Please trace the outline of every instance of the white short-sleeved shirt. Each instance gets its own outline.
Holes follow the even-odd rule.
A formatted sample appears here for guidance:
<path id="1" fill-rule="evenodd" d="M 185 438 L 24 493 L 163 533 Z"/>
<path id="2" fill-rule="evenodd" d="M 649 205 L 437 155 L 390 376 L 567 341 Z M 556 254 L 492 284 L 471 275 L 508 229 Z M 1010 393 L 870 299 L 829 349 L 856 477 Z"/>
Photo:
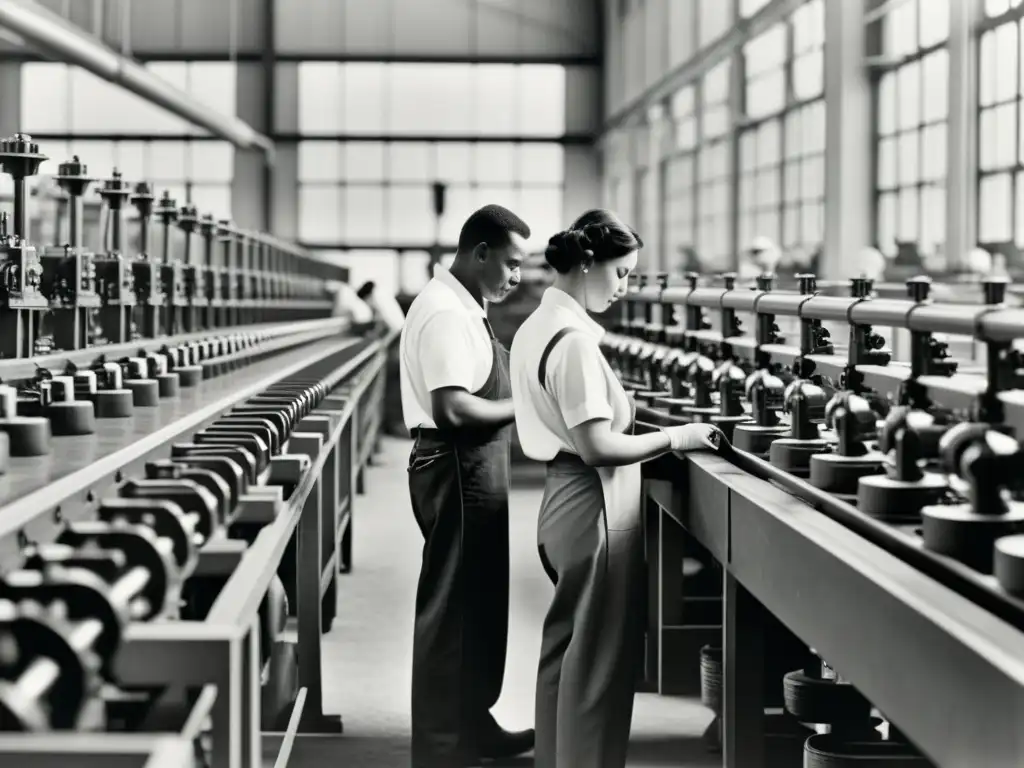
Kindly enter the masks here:
<path id="1" fill-rule="evenodd" d="M 432 416 L 431 391 L 447 387 L 459 387 L 475 393 L 486 383 L 493 363 L 493 347 L 485 322 L 485 310 L 447 268 L 437 265 L 432 278 L 414 300 L 406 316 L 400 339 L 400 386 L 404 419 L 407 429 L 437 427 Z"/>
<path id="2" fill-rule="evenodd" d="M 612 431 L 623 431 L 632 419 L 632 408 L 628 396 L 602 354 L 598 343 L 605 332 L 571 296 L 552 286 L 546 290 L 539 306 L 524 322 L 516 333 L 510 352 L 510 369 L 517 433 L 524 452 L 530 459 L 548 461 L 561 451 L 579 454 L 572 441 L 570 430 L 582 423 L 596 419 L 610 419 Z M 539 380 L 539 368 L 542 355 L 555 333 L 566 327 L 573 329 L 554 346 L 547 359 L 545 386 Z"/>

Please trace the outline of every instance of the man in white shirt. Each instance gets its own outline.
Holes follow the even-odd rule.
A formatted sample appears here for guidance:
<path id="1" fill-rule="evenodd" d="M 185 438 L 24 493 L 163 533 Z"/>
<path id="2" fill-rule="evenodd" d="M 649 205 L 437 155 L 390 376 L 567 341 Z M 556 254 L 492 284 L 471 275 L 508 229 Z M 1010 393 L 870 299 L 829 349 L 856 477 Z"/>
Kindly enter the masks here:
<path id="1" fill-rule="evenodd" d="M 518 216 L 500 206 L 488 205 L 472 214 L 461 229 L 457 253 L 450 269 L 437 265 L 434 276 L 411 304 L 401 336 L 399 353 L 403 415 L 414 440 L 409 466 L 409 483 L 413 512 L 425 540 L 417 593 L 413 659 L 412 708 L 412 765 L 416 768 L 445 768 L 477 764 L 478 759 L 512 757 L 533 747 L 533 731 L 507 732 L 489 714 L 501 693 L 507 644 L 509 560 L 508 542 L 509 436 L 514 417 L 508 371 L 508 352 L 495 338 L 486 316 L 487 302 L 501 302 L 517 287 L 530 229 Z"/>

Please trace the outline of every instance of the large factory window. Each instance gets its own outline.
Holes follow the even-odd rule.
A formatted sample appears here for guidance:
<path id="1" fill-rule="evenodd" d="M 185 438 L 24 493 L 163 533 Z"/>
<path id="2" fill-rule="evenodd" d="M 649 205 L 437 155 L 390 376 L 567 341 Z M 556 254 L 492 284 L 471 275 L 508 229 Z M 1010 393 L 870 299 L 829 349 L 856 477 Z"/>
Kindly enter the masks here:
<path id="1" fill-rule="evenodd" d="M 769 0 L 740 0 L 739 5 L 739 13 L 742 18 L 748 18 L 755 15 L 759 11 L 766 5 L 767 5 Z"/>
<path id="2" fill-rule="evenodd" d="M 114 84 L 108 82 L 79 67 L 62 63 L 28 62 L 21 66 L 21 126 L 23 131 L 32 134 L 71 136 L 95 134 L 142 135 L 148 136 L 194 134 L 203 136 L 207 132 Z M 237 96 L 236 65 L 231 62 L 183 62 L 153 62 L 146 65 L 150 71 L 200 101 L 228 114 L 235 114 Z"/>
<path id="3" fill-rule="evenodd" d="M 673 129 L 670 153 L 663 162 L 664 205 L 662 219 L 664 223 L 666 265 L 670 271 L 686 270 L 694 266 L 690 257 L 696 241 L 696 224 L 695 169 L 698 138 L 696 114 L 696 87 L 691 85 L 678 90 L 670 100 L 670 124 Z"/>
<path id="4" fill-rule="evenodd" d="M 701 99 L 701 144 L 697 156 L 697 187 L 696 258 L 705 269 L 725 269 L 731 265 L 730 244 L 730 171 L 731 167 L 728 134 L 730 124 L 729 97 L 730 64 L 728 60 L 713 68 L 703 77 Z"/>
<path id="5" fill-rule="evenodd" d="M 532 245 L 539 247 L 562 225 L 563 147 L 557 143 L 360 141 L 339 142 L 308 140 L 299 143 L 298 171 L 300 216 L 298 237 L 305 242 L 355 245 L 388 244 L 426 247 L 439 238 L 442 244 L 455 245 L 463 220 L 476 208 L 488 203 L 504 204 L 526 218 L 534 232 Z M 445 213 L 439 222 L 435 220 L 432 184 L 437 180 L 446 184 Z"/>
<path id="6" fill-rule="evenodd" d="M 823 100 L 824 0 L 810 0 L 795 10 L 787 22 L 776 24 L 744 47 L 746 123 L 740 137 L 739 244 L 742 249 L 755 237 L 766 237 L 781 245 L 784 251 L 798 263 L 806 263 L 823 239 L 825 114 Z"/>
<path id="7" fill-rule="evenodd" d="M 64 140 L 46 140 L 40 149 L 49 159 L 40 166 L 39 187 L 41 194 L 56 194 L 55 185 L 50 185 L 46 178 L 57 173 L 59 164 L 77 155 L 86 163 L 89 175 L 95 179 L 86 199 L 100 200 L 95 191 L 117 169 L 123 178 L 133 184 L 143 180 L 150 183 L 153 194 L 159 198 L 166 191 L 181 206 L 189 202 L 197 206 L 201 214 L 212 214 L 218 218 L 231 218 L 231 185 L 234 174 L 234 148 L 226 142 L 210 140 L 125 140 L 113 141 L 84 138 Z"/>
<path id="8" fill-rule="evenodd" d="M 90 176 L 101 180 L 109 177 L 116 168 L 128 182 L 149 181 L 158 197 L 166 190 L 180 206 L 190 201 L 204 214 L 209 213 L 221 218 L 231 218 L 231 184 L 234 174 L 234 149 L 229 143 L 210 138 L 205 130 L 197 128 L 125 90 L 70 64 L 31 61 L 21 66 L 21 130 L 41 138 L 41 150 L 49 159 L 40 168 L 41 178 L 57 173 L 59 164 L 77 155 L 86 163 Z M 146 64 L 151 71 L 201 101 L 234 115 L 236 103 L 236 64 L 229 62 L 157 62 Z M 139 136 L 138 140 L 109 140 L 97 138 L 104 135 Z M 192 134 L 196 138 L 185 140 L 175 137 Z M 45 178 L 37 182 L 46 191 Z"/>
<path id="9" fill-rule="evenodd" d="M 884 55 L 900 63 L 880 75 L 877 83 L 876 188 L 876 244 L 885 253 L 913 263 L 924 257 L 941 256 L 945 240 L 946 129 L 948 109 L 948 54 L 943 46 L 948 36 L 948 0 L 912 0 L 895 6 L 882 18 Z"/>
<path id="10" fill-rule="evenodd" d="M 986 248 L 1003 253 L 1014 267 L 1020 267 L 1020 253 L 1024 245 L 1024 132 L 1020 127 L 1020 111 L 1024 89 L 1024 81 L 1019 74 L 1024 65 L 1021 47 L 1024 36 L 1024 6 L 1019 2 L 986 0 L 985 10 L 990 19 L 980 37 L 978 151 L 979 187 L 977 240 Z"/>
<path id="11" fill-rule="evenodd" d="M 700 0 L 698 7 L 698 40 L 701 47 L 719 38 L 727 32 L 732 21 L 732 2 L 726 2 L 722 0 Z"/>
<path id="12" fill-rule="evenodd" d="M 544 64 L 362 63 L 301 62 L 298 71 L 299 94 L 298 131 L 305 136 L 328 135 L 416 136 L 559 137 L 565 133 L 565 67 Z"/>

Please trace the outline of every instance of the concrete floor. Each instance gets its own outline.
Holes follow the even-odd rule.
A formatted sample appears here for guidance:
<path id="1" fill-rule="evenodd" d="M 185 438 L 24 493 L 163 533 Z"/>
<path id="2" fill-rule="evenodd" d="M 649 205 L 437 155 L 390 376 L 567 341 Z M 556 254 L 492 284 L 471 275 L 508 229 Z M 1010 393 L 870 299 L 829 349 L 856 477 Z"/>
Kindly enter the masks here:
<path id="1" fill-rule="evenodd" d="M 289 767 L 352 766 L 356 768 L 407 768 L 409 764 L 409 703 L 413 607 L 422 540 L 410 514 L 405 471 L 409 442 L 385 438 L 381 452 L 366 478 L 367 494 L 357 498 L 354 513 L 354 571 L 340 579 L 338 617 L 323 644 L 325 712 L 342 714 L 346 733 L 340 737 L 303 736 L 297 739 Z M 541 569 L 535 549 L 535 524 L 542 491 L 537 472 L 519 473 L 513 484 L 511 507 L 511 578 L 509 646 L 504 688 L 495 713 L 502 725 L 513 730 L 532 726 L 535 678 L 542 623 L 552 589 Z M 699 738 L 711 718 L 697 701 L 640 694 L 635 705 L 629 767 L 684 766 L 695 768 L 720 765 L 720 757 L 707 754 Z M 504 764 L 533 765 L 532 757 Z"/>

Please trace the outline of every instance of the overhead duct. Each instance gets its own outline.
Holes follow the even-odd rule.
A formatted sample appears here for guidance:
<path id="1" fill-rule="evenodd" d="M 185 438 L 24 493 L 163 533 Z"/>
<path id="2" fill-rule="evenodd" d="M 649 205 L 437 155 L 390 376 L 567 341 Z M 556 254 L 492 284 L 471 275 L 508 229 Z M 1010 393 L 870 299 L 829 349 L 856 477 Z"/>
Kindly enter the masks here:
<path id="1" fill-rule="evenodd" d="M 259 149 L 269 154 L 273 152 L 273 142 L 236 117 L 222 114 L 202 104 L 187 93 L 156 76 L 135 60 L 121 55 L 100 41 L 75 27 L 58 15 L 30 0 L 0 0 L 0 25 L 21 36 L 26 42 L 58 60 L 73 64 L 122 87 L 190 122 L 239 147 Z"/>

